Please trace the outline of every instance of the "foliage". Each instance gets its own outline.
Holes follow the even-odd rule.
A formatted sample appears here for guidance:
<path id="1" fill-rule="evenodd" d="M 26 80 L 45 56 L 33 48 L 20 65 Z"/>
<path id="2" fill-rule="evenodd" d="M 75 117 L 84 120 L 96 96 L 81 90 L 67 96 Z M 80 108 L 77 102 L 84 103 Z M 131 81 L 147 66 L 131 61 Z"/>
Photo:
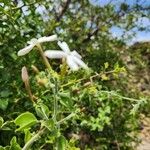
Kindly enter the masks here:
<path id="1" fill-rule="evenodd" d="M 134 93 L 140 97 L 144 97 L 148 99 L 150 98 L 150 94 L 149 81 L 150 81 L 149 76 L 150 71 L 149 68 L 149 55 L 150 49 L 149 47 L 150 43 L 148 42 L 143 42 L 139 43 L 136 43 L 130 47 L 125 51 L 124 52 L 124 57 L 123 59 L 125 63 L 123 64 L 125 64 L 128 71 L 128 75 L 127 76 L 128 82 L 132 83 L 131 84 L 126 86 L 129 87 L 126 89 L 130 89 L 131 92 Z M 149 107 L 149 103 L 145 103 L 145 105 L 141 111 L 147 115 L 149 115 L 148 111 L 150 106 Z"/>
<path id="2" fill-rule="evenodd" d="M 137 140 L 136 134 L 139 128 L 139 120 L 138 120 L 140 108 L 147 103 L 145 95 L 140 95 L 126 86 L 127 82 L 128 68 L 123 65 L 121 53 L 117 51 L 125 48 L 125 39 L 119 40 L 114 38 L 110 32 L 111 27 L 115 26 L 122 27 L 126 31 L 136 28 L 142 29 L 136 23 L 137 18 L 147 17 L 147 7 L 143 8 L 138 4 L 131 6 L 125 3 L 121 3 L 117 9 L 112 3 L 103 6 L 93 5 L 89 0 L 78 1 L 74 0 L 58 1 L 48 0 L 50 1 L 36 0 L 32 1 L 26 0 L 19 1 L 15 0 L 3 0 L 0 4 L 0 11 L 1 21 L 0 29 L 1 33 L 0 38 L 0 112 L 0 149 L 11 149 L 18 150 L 22 148 L 27 149 L 30 147 L 33 149 L 64 149 L 76 150 L 81 149 L 128 149 L 132 148 L 132 142 Z M 27 55 L 23 57 L 17 57 L 18 50 L 24 47 L 26 42 L 33 38 L 38 38 L 42 36 L 48 36 L 56 33 L 60 39 L 68 42 L 72 50 L 75 49 L 82 55 L 85 61 L 91 69 L 87 71 L 81 69 L 77 72 L 73 72 L 66 68 L 65 64 L 58 60 L 49 60 L 53 70 L 52 72 L 47 69 L 45 69 L 42 59 L 40 59 L 37 47 Z M 29 82 L 34 102 L 31 101 L 20 75 L 21 69 L 24 65 L 27 67 L 29 75 Z M 42 46 L 44 50 L 51 49 L 59 49 L 54 43 L 44 43 Z M 131 57 L 134 57 L 136 63 L 144 64 L 141 61 L 141 54 L 134 52 Z M 58 74 L 59 79 L 52 73 L 54 71 Z M 147 60 L 145 66 L 149 65 Z M 135 98 L 128 98 L 133 95 Z M 127 37 L 124 34 L 123 38 Z"/>

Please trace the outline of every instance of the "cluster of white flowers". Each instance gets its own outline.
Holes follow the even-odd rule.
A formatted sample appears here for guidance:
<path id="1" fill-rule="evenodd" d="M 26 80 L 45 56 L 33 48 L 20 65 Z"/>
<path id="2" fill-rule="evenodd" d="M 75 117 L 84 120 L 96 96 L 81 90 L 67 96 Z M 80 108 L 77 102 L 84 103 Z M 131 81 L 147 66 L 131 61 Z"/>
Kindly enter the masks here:
<path id="1" fill-rule="evenodd" d="M 88 69 L 87 65 L 80 59 L 82 58 L 80 54 L 76 53 L 78 52 L 74 50 L 71 52 L 66 42 L 57 41 L 59 42 L 57 42 L 58 46 L 63 50 L 46 50 L 44 53 L 45 56 L 52 59 L 52 58 L 55 59 L 53 58 L 59 59 L 64 58 L 66 59 L 66 63 L 67 63 L 71 70 L 76 71 L 80 68 Z M 34 46 L 38 46 L 41 43 L 46 42 L 53 41 L 57 40 L 57 35 L 51 35 L 53 36 L 46 37 L 42 37 L 38 39 L 33 39 L 30 41 L 26 43 L 30 44 L 28 46 L 24 48 L 19 51 L 18 52 L 18 56 L 22 56 L 28 53 L 32 50 Z"/>

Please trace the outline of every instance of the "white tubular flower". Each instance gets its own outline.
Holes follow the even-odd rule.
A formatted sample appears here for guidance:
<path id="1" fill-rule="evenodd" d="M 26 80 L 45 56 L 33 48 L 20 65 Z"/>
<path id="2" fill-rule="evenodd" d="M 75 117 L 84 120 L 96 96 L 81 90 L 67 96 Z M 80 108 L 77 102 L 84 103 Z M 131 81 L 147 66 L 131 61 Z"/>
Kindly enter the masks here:
<path id="1" fill-rule="evenodd" d="M 46 42 L 53 41 L 57 40 L 57 35 L 51 35 L 53 36 L 46 37 L 42 37 L 38 39 L 34 39 L 36 38 L 30 40 L 30 41 L 27 42 L 29 45 L 26 47 L 18 51 L 18 56 L 22 56 L 30 52 L 33 48 L 35 46 L 41 43 Z"/>
<path id="2" fill-rule="evenodd" d="M 62 58 L 67 57 L 67 54 L 62 51 L 58 50 L 48 50 L 44 52 L 44 55 L 48 57 L 49 58 L 54 58 L 58 59 Z"/>
<path id="3" fill-rule="evenodd" d="M 87 66 L 81 59 L 82 58 L 80 54 L 78 54 L 75 50 L 71 52 L 66 42 L 62 42 L 58 41 L 58 43 L 59 47 L 64 51 L 56 50 L 48 50 L 44 52 L 45 56 L 47 56 L 49 58 L 66 58 L 66 61 L 71 70 L 75 71 L 79 69 L 79 68 L 83 68 L 85 69 L 89 68 Z"/>
<path id="4" fill-rule="evenodd" d="M 66 42 L 62 42 L 58 41 L 58 43 L 57 43 L 62 50 L 67 53 L 70 53 L 70 50 Z"/>

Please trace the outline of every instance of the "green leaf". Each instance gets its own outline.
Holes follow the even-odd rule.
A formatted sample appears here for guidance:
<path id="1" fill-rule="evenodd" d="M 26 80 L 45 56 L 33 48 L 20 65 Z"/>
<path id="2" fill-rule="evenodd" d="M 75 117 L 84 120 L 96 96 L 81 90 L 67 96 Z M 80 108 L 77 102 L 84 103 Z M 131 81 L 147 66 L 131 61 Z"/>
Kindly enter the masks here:
<path id="1" fill-rule="evenodd" d="M 2 126 L 4 121 L 2 117 L 0 117 L 0 129 Z"/>
<path id="2" fill-rule="evenodd" d="M 45 105 L 41 103 L 36 105 L 35 104 L 35 109 L 38 116 L 43 119 L 43 118 L 48 119 L 49 115 L 49 108 Z"/>
<path id="3" fill-rule="evenodd" d="M 45 126 L 48 130 L 52 131 L 54 129 L 55 125 L 53 120 L 51 119 L 47 120 L 42 122 L 42 126 Z"/>
<path id="4" fill-rule="evenodd" d="M 6 146 L 5 148 L 4 146 L 4 150 L 10 150 L 10 146 Z"/>
<path id="5" fill-rule="evenodd" d="M 0 145 L 0 150 L 5 150 L 5 148 L 1 146 Z"/>
<path id="6" fill-rule="evenodd" d="M 8 146 L 4 147 L 0 146 L 0 150 L 10 150 L 10 146 Z"/>
<path id="7" fill-rule="evenodd" d="M 120 7 L 122 9 L 120 10 L 127 11 L 128 7 L 129 7 L 126 3 L 122 3 Z"/>
<path id="8" fill-rule="evenodd" d="M 24 141 L 26 143 L 31 139 L 32 135 L 28 129 L 24 130 L 25 134 Z"/>
<path id="9" fill-rule="evenodd" d="M 66 144 L 67 142 L 64 136 L 60 136 L 57 140 L 58 148 L 58 150 L 65 150 L 66 148 Z"/>
<path id="10" fill-rule="evenodd" d="M 5 90 L 0 92 L 0 96 L 4 98 L 7 97 L 12 94 L 9 90 Z"/>
<path id="11" fill-rule="evenodd" d="M 62 93 L 59 93 L 60 99 L 60 103 L 66 107 L 70 109 L 72 109 L 73 105 L 73 102 L 70 96 L 70 93 L 68 92 L 64 93 L 60 92 Z"/>
<path id="12" fill-rule="evenodd" d="M 7 108 L 8 104 L 8 99 L 0 99 L 0 110 L 1 108 L 4 112 Z"/>
<path id="13" fill-rule="evenodd" d="M 70 98 L 70 93 L 68 92 L 64 93 L 66 92 L 60 92 L 59 95 L 60 97 L 69 98 Z"/>
<path id="14" fill-rule="evenodd" d="M 38 122 L 38 121 L 35 116 L 31 113 L 30 112 L 26 112 L 24 113 L 23 113 L 16 118 L 14 122 L 14 123 L 19 126 L 21 127 L 16 130 L 17 131 L 21 131 L 19 130 L 27 129 Z"/>
<path id="15" fill-rule="evenodd" d="M 19 144 L 17 142 L 16 137 L 13 137 L 10 143 L 11 147 L 10 145 L 10 150 L 21 150 L 21 148 Z"/>
<path id="16" fill-rule="evenodd" d="M 103 74 L 101 75 L 102 81 L 106 81 L 110 79 L 108 78 L 110 77 L 106 76 L 106 74 Z"/>
<path id="17" fill-rule="evenodd" d="M 106 63 L 105 61 L 104 66 L 106 70 L 109 66 L 109 63 L 107 62 Z"/>

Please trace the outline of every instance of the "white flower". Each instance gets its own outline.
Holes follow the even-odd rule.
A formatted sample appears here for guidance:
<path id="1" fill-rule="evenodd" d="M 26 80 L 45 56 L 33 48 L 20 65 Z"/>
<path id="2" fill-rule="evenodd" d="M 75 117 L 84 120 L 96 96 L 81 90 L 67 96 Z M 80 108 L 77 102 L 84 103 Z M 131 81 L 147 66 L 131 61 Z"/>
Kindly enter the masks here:
<path id="1" fill-rule="evenodd" d="M 71 70 L 75 71 L 79 69 L 81 67 L 85 69 L 89 68 L 87 66 L 81 59 L 82 58 L 80 54 L 78 54 L 75 50 L 71 52 L 66 42 L 62 42 L 58 41 L 58 43 L 59 47 L 64 51 L 56 50 L 48 50 L 44 52 L 45 56 L 47 56 L 49 58 L 66 58 L 66 61 Z"/>
<path id="2" fill-rule="evenodd" d="M 27 42 L 29 45 L 26 47 L 18 51 L 18 56 L 22 56 L 30 52 L 33 48 L 35 46 L 39 44 L 44 42 L 53 41 L 57 40 L 57 35 L 51 35 L 53 36 L 46 37 L 42 37 L 38 39 L 33 38 L 35 39 L 30 39 L 32 40 Z"/>

